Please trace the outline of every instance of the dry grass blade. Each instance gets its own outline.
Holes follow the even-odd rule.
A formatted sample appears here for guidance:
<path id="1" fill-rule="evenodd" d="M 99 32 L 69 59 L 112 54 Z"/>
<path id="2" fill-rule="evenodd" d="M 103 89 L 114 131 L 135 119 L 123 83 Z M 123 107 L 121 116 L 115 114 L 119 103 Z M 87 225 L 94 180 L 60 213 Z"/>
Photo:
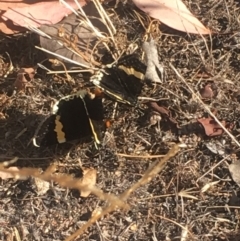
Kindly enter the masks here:
<path id="1" fill-rule="evenodd" d="M 0 168 L 3 168 L 8 166 L 16 162 L 17 162 L 18 158 L 16 157 L 15 157 L 9 161 L 5 161 L 0 164 Z"/>
<path id="2" fill-rule="evenodd" d="M 201 192 L 203 193 L 207 191 L 207 190 L 220 182 L 221 181 L 216 181 L 208 183 L 202 187 Z"/>
<path id="3" fill-rule="evenodd" d="M 85 65 L 78 62 L 65 57 L 61 55 L 59 55 L 55 53 L 41 47 L 35 46 L 36 48 L 41 50 L 47 53 L 62 59 L 74 64 L 78 66 L 80 66 L 86 68 L 90 68 L 90 66 Z"/>
<path id="4" fill-rule="evenodd" d="M 102 21 L 104 23 L 108 30 L 110 35 L 114 41 L 114 37 L 113 36 L 116 32 L 116 30 L 113 24 L 107 14 L 103 8 L 101 2 L 100 4 L 99 0 L 95 0 L 93 1 L 98 11 Z M 75 0 L 75 2 L 77 5 L 81 14 L 82 21 L 86 22 L 88 25 L 96 35 L 97 36 L 100 38 L 105 38 L 105 36 L 95 28 L 91 22 L 88 17 L 85 13 L 82 7 L 78 2 L 79 1 Z M 63 0 L 58 0 L 62 3 L 68 8 L 71 9 L 72 12 L 78 16 L 79 16 L 79 13 L 72 8 L 68 3 Z"/>
<path id="5" fill-rule="evenodd" d="M 87 228 L 88 228 L 94 223 L 102 217 L 104 217 L 104 215 L 106 215 L 116 210 L 116 208 L 119 208 L 119 206 L 116 206 L 116 205 L 114 202 L 102 211 L 101 212 L 97 212 L 91 219 L 78 230 L 73 234 L 69 237 L 64 240 L 67 241 L 71 241 L 85 232 Z"/>
<path id="6" fill-rule="evenodd" d="M 183 229 L 182 230 L 181 237 L 181 241 L 187 241 L 188 235 L 189 229 L 188 231 L 188 226 L 187 226 Z"/>
<path id="7" fill-rule="evenodd" d="M 117 156 L 132 158 L 136 158 L 140 159 L 139 158 L 143 159 L 147 159 L 160 158 L 164 157 L 166 155 L 151 155 L 147 156 L 139 155 L 130 155 L 122 153 L 116 153 Z"/>
<path id="8" fill-rule="evenodd" d="M 20 235 L 16 227 L 14 227 L 14 235 L 16 239 L 16 241 L 21 241 Z"/>
<path id="9" fill-rule="evenodd" d="M 178 194 L 179 196 L 192 199 L 197 200 L 198 200 L 198 198 L 190 194 L 192 193 L 196 193 L 196 191 L 191 191 L 191 189 L 186 189 L 188 190 L 181 190 Z"/>
<path id="10" fill-rule="evenodd" d="M 175 144 L 165 156 L 162 160 L 154 162 L 145 173 L 141 179 L 131 187 L 127 190 L 121 195 L 120 196 L 121 200 L 126 200 L 130 195 L 132 193 L 138 188 L 142 185 L 143 185 L 149 182 L 162 170 L 169 159 L 173 157 L 177 154 L 179 150 L 179 146 Z"/>
<path id="11" fill-rule="evenodd" d="M 212 171 L 223 162 L 227 160 L 230 156 L 229 154 L 228 156 L 227 156 L 220 161 L 205 173 L 195 181 L 197 182 L 204 177 L 209 173 Z"/>
<path id="12" fill-rule="evenodd" d="M 69 74 L 80 73 L 92 73 L 92 68 L 91 70 L 87 69 L 82 69 L 80 70 L 67 70 L 68 75 Z M 45 68 L 42 69 L 44 69 L 48 71 L 47 74 L 63 74 L 67 72 L 65 71 L 60 71 L 62 70 L 58 71 L 53 71 L 49 69 Z M 42 68 L 42 67 L 43 66 L 39 66 L 38 64 L 38 66 Z"/>
<path id="13" fill-rule="evenodd" d="M 196 240 L 192 238 L 195 236 L 190 232 L 188 228 L 183 226 L 183 225 L 180 224 L 175 221 L 168 218 L 162 216 L 156 215 L 156 216 L 161 218 L 162 219 L 170 222 L 180 227 L 181 229 L 182 227 L 182 232 L 184 232 L 184 236 L 186 237 L 188 233 L 190 235 L 192 239 L 190 240 Z M 187 233 L 187 234 L 185 233 L 186 231 Z"/>
<path id="14" fill-rule="evenodd" d="M 79 10 L 78 8 L 79 12 L 80 10 L 81 16 L 82 21 L 86 22 L 89 28 L 93 29 L 92 30 L 96 35 L 97 36 L 100 38 L 104 38 L 104 35 L 97 30 L 93 25 L 85 13 L 80 4 L 78 4 Z M 66 2 L 64 0 L 60 0 L 60 2 L 61 2 L 67 7 L 71 9 L 72 9 L 70 5 Z M 78 16 L 79 16 L 79 13 L 74 10 L 73 12 Z M 75 0 L 76 3 L 79 3 L 77 2 L 79 1 Z"/>
<path id="15" fill-rule="evenodd" d="M 67 2 L 63 0 L 59 0 L 59 2 L 63 4 L 66 8 L 69 8 L 72 12 L 78 16 L 77 10 L 76 12 L 75 9 L 70 6 Z M 79 8 L 81 8 L 80 3 L 79 5 L 78 1 L 75 1 L 75 2 Z"/>
<path id="16" fill-rule="evenodd" d="M 169 159 L 175 156 L 177 153 L 179 149 L 178 145 L 176 145 L 172 147 L 172 148 L 161 161 L 154 162 L 145 173 L 141 179 L 131 187 L 118 197 L 120 202 L 125 202 L 132 192 L 133 192 L 142 185 L 143 185 L 151 181 L 163 168 Z M 101 213 L 98 213 L 92 217 L 89 221 L 73 234 L 64 241 L 70 241 L 82 234 L 89 227 L 95 222 L 102 217 L 107 214 L 121 207 L 115 202 L 111 202 L 109 206 L 104 209 Z M 125 208 L 127 207 L 126 205 Z"/>
<path id="17" fill-rule="evenodd" d="M 27 27 L 29 30 L 34 32 L 43 37 L 50 39 L 52 39 L 52 37 L 47 34 L 39 29 L 33 26 L 27 26 Z"/>
<path id="18" fill-rule="evenodd" d="M 116 34 L 116 29 L 113 24 L 109 17 L 108 16 L 106 12 L 102 6 L 102 4 L 98 1 L 100 0 L 95 0 L 93 1 L 103 21 L 108 30 L 110 35 L 112 38 L 113 41 L 114 39 L 113 35 Z"/>
<path id="19" fill-rule="evenodd" d="M 115 195 L 103 193 L 100 189 L 94 186 L 92 187 L 88 187 L 88 185 L 83 184 L 81 180 L 79 179 L 74 178 L 71 176 L 66 174 L 60 175 L 54 175 L 53 173 L 55 170 L 55 166 L 53 165 L 48 168 L 45 172 L 41 173 L 40 173 L 38 168 L 23 168 L 18 171 L 11 170 L 7 169 L 5 169 L 3 165 L 0 165 L 0 171 L 4 172 L 9 173 L 16 178 L 20 177 L 21 176 L 31 176 L 46 181 L 52 181 L 56 182 L 63 187 L 69 188 L 86 191 L 89 191 L 100 199 L 109 202 L 113 203 L 117 206 L 122 208 L 126 208 L 127 206 L 126 204 L 117 197 Z"/>

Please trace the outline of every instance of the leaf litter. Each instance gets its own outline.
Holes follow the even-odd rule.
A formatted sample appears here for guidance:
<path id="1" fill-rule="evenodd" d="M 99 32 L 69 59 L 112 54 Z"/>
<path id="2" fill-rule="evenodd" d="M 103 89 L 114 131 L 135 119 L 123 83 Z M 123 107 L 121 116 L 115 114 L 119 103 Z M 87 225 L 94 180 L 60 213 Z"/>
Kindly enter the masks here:
<path id="1" fill-rule="evenodd" d="M 1 81 L 3 92 L 10 100 L 10 106 L 1 102 L 1 111 L 6 117 L 1 124 L 2 157 L 21 156 L 17 164 L 21 167 L 41 167 L 46 175 L 40 178 L 52 178 L 56 187 L 53 193 L 51 189 L 44 195 L 44 199 L 36 198 L 36 194 L 28 180 L 22 181 L 4 180 L 1 189 L 1 204 L 4 210 L 14 210 L 24 222 L 24 228 L 28 230 L 28 239 L 39 236 L 50 238 L 51 234 L 46 230 L 51 230 L 55 239 L 65 240 L 81 226 L 82 240 L 100 236 L 99 231 L 114 239 L 125 240 L 131 238 L 132 233 L 129 224 L 124 221 L 130 215 L 133 224 L 137 221 L 137 229 L 134 234 L 139 240 L 148 240 L 155 236 L 157 240 L 180 237 L 186 240 L 205 240 L 210 237 L 220 240 L 237 238 L 237 219 L 234 207 L 228 206 L 228 212 L 225 208 L 232 193 L 236 193 L 238 186 L 229 181 L 230 174 L 226 164 L 232 162 L 232 157 L 228 153 L 239 155 L 237 147 L 238 137 L 238 122 L 239 116 L 237 96 L 231 84 L 215 78 L 214 82 L 218 91 L 217 95 L 198 96 L 197 93 L 206 82 L 199 73 L 199 68 L 204 65 L 217 76 L 234 81 L 236 91 L 239 87 L 238 81 L 239 73 L 236 52 L 230 50 L 228 45 L 235 45 L 235 39 L 225 35 L 206 37 L 190 35 L 184 36 L 179 33 L 162 31 L 156 42 L 159 57 L 166 73 L 166 81 L 148 86 L 143 90 L 142 97 L 152 98 L 150 103 L 141 105 L 141 109 L 127 107 L 119 104 L 114 111 L 112 100 L 105 99 L 106 113 L 110 118 L 115 110 L 114 121 L 109 131 L 113 132 L 116 151 L 125 155 L 116 155 L 110 151 L 98 155 L 89 145 L 73 145 L 70 149 L 66 146 L 50 150 L 39 150 L 28 144 L 41 118 L 48 114 L 52 102 L 62 96 L 69 94 L 84 84 L 80 73 L 74 82 L 65 81 L 63 86 L 57 79 L 64 78 L 59 74 L 49 76 L 39 70 L 31 84 L 35 87 L 32 92 L 22 91 L 16 94 L 13 89 L 13 82 L 11 76 Z M 119 5 L 112 18 L 120 33 L 127 34 L 125 46 L 134 40 L 138 43 L 140 50 L 142 45 L 138 35 L 145 35 L 145 29 L 129 5 L 123 6 Z M 79 165 L 78 160 L 79 156 L 83 164 L 98 171 L 97 189 L 90 190 L 94 194 L 82 199 L 74 191 L 78 177 Z M 188 6 L 213 28 L 223 31 L 228 28 L 233 31 L 237 29 L 238 23 L 227 21 L 226 27 L 221 16 L 226 16 L 225 6 L 220 6 L 214 13 L 215 18 L 209 17 L 207 9 L 188 3 Z M 154 169 L 156 165 L 154 158 L 158 159 L 166 155 L 171 148 L 180 138 L 184 141 L 197 143 L 191 146 L 187 145 L 166 163 L 159 176 Z M 8 40 L 4 43 L 15 51 L 9 52 L 14 66 L 34 66 L 43 60 L 28 59 L 24 50 L 17 55 L 15 40 Z M 153 125 L 147 128 L 142 117 L 153 107 L 162 110 L 157 112 L 161 117 L 155 125 L 159 124 L 160 132 L 157 132 Z M 223 158 L 220 145 L 209 150 L 205 143 L 225 138 L 224 151 L 227 150 L 227 156 Z M 7 233 L 18 220 L 15 214 L 14 224 L 10 214 L 4 213 L 4 221 L 8 223 L 2 233 Z M 35 51 L 30 38 L 26 46 L 24 41 L 20 42 L 22 49 L 30 48 L 29 54 Z M 57 163 L 59 174 L 55 175 L 47 168 L 53 161 Z M 39 177 L 39 169 L 24 169 L 20 168 L 20 172 L 26 172 Z M 100 212 L 89 216 L 90 210 L 96 210 L 97 205 L 103 207 Z M 117 207 L 131 207 L 130 211 L 118 212 Z M 221 227 L 208 222 L 221 218 Z M 228 8 L 237 11 L 237 5 L 228 3 Z M 215 9 L 213 3 L 205 3 L 208 9 Z M 16 139 L 15 138 L 25 127 L 29 129 Z M 141 13 L 141 18 L 145 18 L 144 24 L 149 23 L 147 16 Z M 102 189 L 106 193 L 111 193 L 119 196 L 102 195 Z M 202 130 L 197 133 L 198 139 L 192 136 L 195 130 Z M 73 190 L 61 189 L 59 185 Z M 17 207 L 13 201 L 20 200 Z M 32 234 L 32 224 L 36 232 Z M 209 190 L 202 193 L 204 187 Z M 225 128 L 231 135 L 226 135 Z M 144 158 L 147 152 L 149 158 Z M 116 175 L 117 170 L 122 175 Z M 97 220 L 97 226 L 92 224 Z M 153 234 L 153 224 L 156 228 Z M 200 16 L 199 9 L 203 9 Z M 38 207 L 32 212 L 34 206 Z M 203 6 L 199 0 L 199 6 Z M 63 43 L 67 43 L 64 38 Z M 88 227 L 88 232 L 84 231 Z M 171 66 L 175 67 L 176 71 Z"/>

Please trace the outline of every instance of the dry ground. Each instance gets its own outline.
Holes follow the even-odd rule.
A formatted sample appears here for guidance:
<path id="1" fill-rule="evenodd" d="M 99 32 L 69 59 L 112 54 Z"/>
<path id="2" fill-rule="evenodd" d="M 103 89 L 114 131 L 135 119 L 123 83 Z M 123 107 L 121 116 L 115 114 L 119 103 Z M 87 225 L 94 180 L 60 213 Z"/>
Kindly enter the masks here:
<path id="1" fill-rule="evenodd" d="M 85 167 L 93 167 L 98 171 L 97 186 L 107 193 L 120 194 L 140 179 L 149 166 L 155 159 L 131 158 L 130 155 L 164 155 L 174 143 L 180 142 L 176 128 L 163 119 L 160 123 L 160 131 L 157 125 L 149 126 L 149 114 L 145 105 L 135 108 L 120 104 L 118 105 L 113 124 L 106 134 L 111 136 L 111 144 L 118 153 L 128 154 L 129 158 L 115 155 L 106 145 L 99 152 L 95 151 L 92 143 L 73 145 L 68 144 L 54 148 L 35 148 L 30 141 L 43 117 L 49 114 L 50 106 L 53 100 L 70 93 L 77 89 L 83 81 L 80 77 L 75 75 L 76 84 L 63 83 L 64 76 L 50 76 L 40 69 L 25 91 L 16 92 L 13 87 L 17 71 L 20 67 L 33 67 L 45 58 L 44 54 L 35 48 L 39 40 L 35 34 L 13 36 L 1 36 L 0 83 L 0 157 L 2 162 L 16 156 L 20 159 L 13 166 L 24 167 L 37 167 L 44 170 L 52 163 L 57 163 L 58 173 L 66 173 L 77 177 L 81 176 L 80 164 Z M 131 208 L 128 212 L 117 211 L 103 218 L 89 228 L 78 240 L 139 240 L 182 240 L 211 240 L 240 240 L 239 223 L 239 205 L 240 201 L 239 188 L 232 180 L 228 168 L 234 156 L 239 157 L 238 147 L 227 134 L 211 138 L 199 132 L 194 133 L 193 128 L 185 128 L 181 137 L 183 142 L 188 144 L 186 148 L 180 150 L 176 156 L 169 160 L 164 170 L 149 183 L 138 189 L 128 201 Z M 240 6 L 238 1 L 199 1 L 185 1 L 191 11 L 207 26 L 222 34 L 215 34 L 211 37 L 189 36 L 161 26 L 162 30 L 157 37 L 159 57 L 165 68 L 167 75 L 166 82 L 160 85 L 154 86 L 154 91 L 148 89 L 141 95 L 160 99 L 160 105 L 169 109 L 178 126 L 185 126 L 198 118 L 209 117 L 200 102 L 193 98 L 187 86 L 180 80 L 169 66 L 169 62 L 178 70 L 195 93 L 208 83 L 216 89 L 217 95 L 205 102 L 220 120 L 224 120 L 233 125 L 231 132 L 238 141 L 238 121 L 240 114 L 239 95 L 240 91 L 239 56 L 239 26 Z M 105 204 L 93 195 L 86 198 L 80 197 L 78 191 L 65 189 L 52 182 L 49 192 L 39 196 L 31 178 L 20 181 L 9 180 L 0 180 L 0 240 L 18 240 L 12 236 L 17 229 L 21 240 L 63 240 L 80 227 L 88 220 L 95 209 Z M 144 31 L 137 19 L 133 20 L 131 16 L 131 8 L 119 6 L 117 12 L 120 16 L 113 21 L 119 31 L 127 34 L 126 44 L 136 40 L 140 44 Z M 207 148 L 206 144 L 220 142 L 227 158 L 223 161 L 224 155 L 215 154 Z M 107 117 L 111 117 L 115 103 L 107 98 L 104 103 Z M 4 79 L 5 71 L 10 64 L 6 51 L 10 57 L 15 69 Z M 201 192 L 202 187 L 215 181 L 219 181 L 205 192 Z M 184 227 L 189 230 L 187 238 L 183 239 Z"/>

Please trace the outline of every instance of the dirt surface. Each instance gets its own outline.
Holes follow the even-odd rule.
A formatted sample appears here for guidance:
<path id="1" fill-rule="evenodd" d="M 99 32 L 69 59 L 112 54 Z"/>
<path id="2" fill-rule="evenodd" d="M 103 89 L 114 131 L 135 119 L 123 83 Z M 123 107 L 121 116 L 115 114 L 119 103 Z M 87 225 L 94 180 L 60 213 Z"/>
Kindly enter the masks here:
<path id="1" fill-rule="evenodd" d="M 240 6 L 238 1 L 184 1 L 190 10 L 208 27 L 219 34 L 205 37 L 180 33 L 161 25 L 159 32 L 154 35 L 157 44 L 160 61 L 163 65 L 166 73 L 166 79 L 162 84 L 146 85 L 140 97 L 155 98 L 154 105 L 141 102 L 135 108 L 120 103 L 115 109 L 114 101 L 108 98 L 104 99 L 105 117 L 110 120 L 115 110 L 113 125 L 106 131 L 101 151 L 95 150 L 93 143 L 68 143 L 51 148 L 38 148 L 32 145 L 31 140 L 42 120 L 49 115 L 52 104 L 61 97 L 74 92 L 86 84 L 88 76 L 77 74 L 72 75 L 75 83 L 68 81 L 65 75 L 49 75 L 39 68 L 33 79 L 27 78 L 27 82 L 17 91 L 16 78 L 19 69 L 35 66 L 46 58 L 43 52 L 34 47 L 39 44 L 39 37 L 32 33 L 15 36 L 0 35 L 0 156 L 1 162 L 17 157 L 18 161 L 11 166 L 26 167 L 36 167 L 43 171 L 54 162 L 57 167 L 57 172 L 69 174 L 77 178 L 82 176 L 81 166 L 97 169 L 97 186 L 107 193 L 120 194 L 140 179 L 151 164 L 159 158 L 143 158 L 149 155 L 165 155 L 176 142 L 183 146 L 175 157 L 170 159 L 161 173 L 150 182 L 137 189 L 127 201 L 130 206 L 130 211 L 116 211 L 102 218 L 85 231 L 83 235 L 75 240 L 150 240 L 154 241 L 167 240 L 227 240 L 236 241 L 240 240 L 239 223 L 239 214 L 240 194 L 238 185 L 233 182 L 227 166 L 239 157 L 239 146 L 218 126 L 212 124 L 212 119 L 206 110 L 207 106 L 232 134 L 235 140 L 239 142 L 240 90 L 239 57 L 239 24 Z M 25 180 L 0 179 L 0 240 L 64 240 L 87 222 L 94 210 L 107 204 L 93 195 L 85 198 L 81 197 L 78 191 L 64 188 L 52 182 L 47 192 L 41 195 L 32 177 Z M 120 6 L 113 15 L 113 22 L 118 31 L 118 37 L 122 34 L 125 40 L 120 42 L 126 46 L 135 41 L 139 46 L 139 57 L 142 52 L 142 38 L 146 32 L 134 14 L 131 6 Z M 184 80 L 178 78 L 171 65 L 181 74 Z M 191 90 L 200 94 L 201 101 L 192 94 Z M 10 70 L 10 58 L 14 69 Z M 152 122 L 155 117 L 160 123 Z M 15 238 L 18 232 L 20 239 Z"/>

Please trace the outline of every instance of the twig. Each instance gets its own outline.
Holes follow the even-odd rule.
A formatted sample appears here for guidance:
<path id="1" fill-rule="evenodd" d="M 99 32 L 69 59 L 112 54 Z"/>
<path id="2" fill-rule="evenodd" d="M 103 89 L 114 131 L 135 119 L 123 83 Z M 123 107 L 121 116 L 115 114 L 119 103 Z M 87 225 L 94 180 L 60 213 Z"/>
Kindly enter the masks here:
<path id="1" fill-rule="evenodd" d="M 145 173 L 143 177 L 136 183 L 126 191 L 118 197 L 118 199 L 124 202 L 130 195 L 135 190 L 142 185 L 146 184 L 146 183 L 151 181 L 153 177 L 157 175 L 163 168 L 167 161 L 168 160 L 172 157 L 176 155 L 179 149 L 178 145 L 175 145 L 166 155 L 160 162 L 154 162 Z M 103 210 L 103 211 L 96 214 L 85 224 L 82 227 L 69 237 L 64 240 L 66 241 L 70 241 L 80 235 L 89 227 L 95 222 L 105 215 L 115 210 L 117 209 L 115 208 L 120 208 L 120 206 L 117 206 L 115 202 L 111 202 L 111 204 Z"/>
<path id="2" fill-rule="evenodd" d="M 154 162 L 145 173 L 141 179 L 131 187 L 123 193 L 120 197 L 121 200 L 126 200 L 130 195 L 133 192 L 138 188 L 143 185 L 149 182 L 163 169 L 165 165 L 168 160 L 176 155 L 179 149 L 179 147 L 177 144 L 173 146 L 165 156 L 164 158 L 159 161 Z"/>
<path id="3" fill-rule="evenodd" d="M 229 136 L 233 141 L 234 142 L 240 147 L 240 144 L 236 139 L 222 124 L 217 118 L 211 111 L 204 103 L 200 98 L 193 90 L 188 84 L 185 80 L 176 69 L 170 62 L 170 67 L 173 69 L 176 74 L 188 88 L 189 90 L 196 99 L 200 102 L 203 107 L 209 114 L 221 127 Z"/>
<path id="4" fill-rule="evenodd" d="M 90 68 L 90 66 L 85 65 L 76 61 L 72 60 L 61 55 L 59 55 L 53 52 L 41 47 L 35 46 L 35 48 L 39 49 L 45 52 L 57 57 L 72 63 L 85 68 Z"/>
<path id="5" fill-rule="evenodd" d="M 220 161 L 205 173 L 200 177 L 195 181 L 197 182 L 209 173 L 223 162 L 231 156 L 232 155 L 229 155 L 227 156 Z"/>
<path id="6" fill-rule="evenodd" d="M 134 158 L 148 159 L 159 158 L 166 156 L 167 155 L 152 155 L 148 156 L 136 155 L 131 155 L 120 153 L 116 153 L 117 156 L 125 157 Z"/>

